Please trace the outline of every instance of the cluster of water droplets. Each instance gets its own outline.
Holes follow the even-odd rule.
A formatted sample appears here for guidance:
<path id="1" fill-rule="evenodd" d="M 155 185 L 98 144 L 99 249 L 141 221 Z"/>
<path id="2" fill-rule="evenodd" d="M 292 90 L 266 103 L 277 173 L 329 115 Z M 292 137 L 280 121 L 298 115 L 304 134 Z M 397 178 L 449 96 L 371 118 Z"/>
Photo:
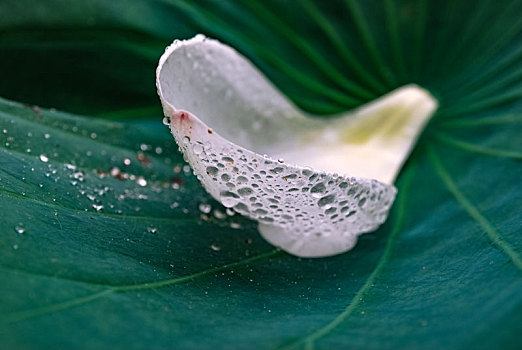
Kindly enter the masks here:
<path id="1" fill-rule="evenodd" d="M 14 112 L 1 114 L 0 119 L 0 146 L 4 163 L 9 165 L 0 174 L 0 189 L 7 189 L 25 199 L 35 199 L 39 202 L 47 203 L 49 210 L 45 212 L 47 223 L 59 230 L 65 229 L 71 212 L 83 212 L 79 217 L 91 217 L 93 225 L 106 223 L 105 218 L 126 218 L 118 223 L 133 222 L 133 217 L 143 217 L 129 228 L 135 231 L 137 237 L 157 237 L 171 234 L 176 220 L 168 221 L 163 218 L 195 217 L 197 224 L 215 224 L 236 229 L 241 228 L 240 219 L 231 209 L 227 210 L 215 203 L 197 186 L 190 167 L 179 159 L 169 146 L 170 142 L 155 142 L 153 138 L 136 140 L 120 137 L 120 125 L 109 125 L 108 129 L 91 128 L 96 122 L 66 116 L 43 109 L 13 104 Z M 12 250 L 24 249 L 24 242 L 40 234 L 41 226 L 29 210 L 14 213 L 6 222 L 9 228 Z M 217 252 L 222 248 L 210 239 L 208 245 L 209 250 Z M 128 242 L 133 240 L 132 233 L 121 238 Z"/>
<path id="2" fill-rule="evenodd" d="M 373 230 L 385 220 L 396 193 L 396 189 L 375 180 L 341 176 L 286 164 L 282 159 L 276 160 L 246 150 L 219 137 L 214 143 L 211 135 L 205 140 L 193 140 L 172 130 L 186 159 L 194 169 L 194 173 L 208 191 L 227 208 L 265 224 L 288 228 L 290 232 L 299 236 L 320 235 L 326 236 L 335 231 L 348 235 L 352 235 Z"/>
<path id="3" fill-rule="evenodd" d="M 28 120 L 37 121 L 33 126 L 21 117 L 5 119 L 0 130 L 0 146 L 6 150 L 5 160 L 17 165 L 0 178 L 0 187 L 5 186 L 16 191 L 23 197 L 58 203 L 64 207 L 87 212 L 112 215 L 138 215 L 149 206 L 144 202 L 152 197 L 167 215 L 187 215 L 189 211 L 182 201 L 183 186 L 190 171 L 189 167 L 184 163 L 172 164 L 171 158 L 163 156 L 154 159 L 154 165 L 171 170 L 170 174 L 163 174 L 158 179 L 153 171 L 151 158 L 164 153 L 161 146 L 144 143 L 137 145 L 136 150 L 123 153 L 119 148 L 116 154 L 113 149 L 106 149 L 104 144 L 92 144 L 93 150 L 83 148 L 79 143 L 64 147 L 65 142 L 70 142 L 70 134 L 79 134 L 75 140 L 90 145 L 88 140 L 96 140 L 100 137 L 97 132 L 87 130 L 75 124 L 76 120 L 53 121 L 48 111 L 38 109 L 38 114 L 32 109 L 26 117 L 23 113 L 27 107 L 15 106 Z M 35 232 L 27 229 L 25 218 L 21 217 L 12 226 L 14 231 L 20 235 Z M 158 231 L 158 227 L 148 227 L 147 231 L 154 234 Z M 10 173 L 20 174 L 11 180 Z M 58 216 L 58 211 L 54 210 L 54 217 Z M 44 122 L 49 126 L 41 126 Z"/>

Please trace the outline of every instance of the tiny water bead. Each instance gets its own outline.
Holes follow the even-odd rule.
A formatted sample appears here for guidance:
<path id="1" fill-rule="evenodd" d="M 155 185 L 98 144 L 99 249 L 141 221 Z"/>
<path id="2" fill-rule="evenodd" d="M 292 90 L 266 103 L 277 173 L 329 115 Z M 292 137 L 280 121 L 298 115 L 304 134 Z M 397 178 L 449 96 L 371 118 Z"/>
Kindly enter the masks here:
<path id="1" fill-rule="evenodd" d="M 147 186 L 147 180 L 146 180 L 142 177 L 138 177 L 136 181 L 136 182 L 139 186 L 143 187 Z"/>
<path id="2" fill-rule="evenodd" d="M 204 151 L 204 149 L 202 145 L 198 143 L 196 143 L 195 145 L 194 143 L 193 150 L 194 154 L 199 155 Z"/>
<path id="3" fill-rule="evenodd" d="M 19 234 L 24 234 L 26 230 L 25 227 L 24 223 L 20 222 L 14 227 L 14 230 Z"/>
<path id="4" fill-rule="evenodd" d="M 321 198 L 322 196 L 326 191 L 326 186 L 321 182 L 312 187 L 310 190 L 311 195 L 315 198 Z"/>
<path id="5" fill-rule="evenodd" d="M 46 163 L 50 160 L 49 159 L 46 155 L 42 154 L 39 157 L 39 158 L 42 162 Z"/>
<path id="6" fill-rule="evenodd" d="M 213 207 L 209 204 L 205 203 L 200 203 L 198 207 L 201 212 L 205 214 L 209 214 L 211 212 L 212 208 Z"/>
<path id="7" fill-rule="evenodd" d="M 145 144 L 141 144 L 140 146 L 140 150 L 142 151 L 146 151 L 151 149 L 152 147 L 151 145 Z"/>
<path id="8" fill-rule="evenodd" d="M 226 218 L 227 216 L 227 214 L 222 211 L 218 209 L 216 209 L 213 213 L 214 217 L 221 220 Z"/>
<path id="9" fill-rule="evenodd" d="M 239 195 L 229 191 L 222 191 L 220 194 L 220 198 L 221 202 L 224 206 L 229 208 L 234 206 L 235 205 L 239 202 Z"/>
<path id="10" fill-rule="evenodd" d="M 121 173 L 120 169 L 117 167 L 112 167 L 110 171 L 110 175 L 113 177 L 118 177 Z"/>
<path id="11" fill-rule="evenodd" d="M 230 227 L 234 229 L 241 229 L 241 224 L 237 222 L 230 222 Z"/>
<path id="12" fill-rule="evenodd" d="M 216 167 L 212 166 L 208 166 L 206 169 L 207 174 L 213 176 L 218 174 L 219 173 L 219 169 Z M 229 176 L 225 174 L 223 174 L 222 179 L 223 177 L 224 176 Z"/>
<path id="13" fill-rule="evenodd" d="M 330 194 L 330 195 L 325 196 L 321 198 L 318 202 L 318 206 L 320 207 L 324 207 L 335 202 L 335 196 L 334 194 Z"/>

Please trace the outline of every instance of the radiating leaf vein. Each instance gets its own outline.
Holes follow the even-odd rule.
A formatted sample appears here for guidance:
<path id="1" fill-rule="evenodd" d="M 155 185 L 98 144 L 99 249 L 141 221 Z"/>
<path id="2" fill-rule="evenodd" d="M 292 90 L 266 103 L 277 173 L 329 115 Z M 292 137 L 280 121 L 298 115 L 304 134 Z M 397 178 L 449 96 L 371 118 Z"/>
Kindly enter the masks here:
<path id="1" fill-rule="evenodd" d="M 88 303 L 114 293 L 121 293 L 142 290 L 151 290 L 164 287 L 182 283 L 190 281 L 200 277 L 227 270 L 240 266 L 285 254 L 281 250 L 276 249 L 252 257 L 206 270 L 186 276 L 179 277 L 165 280 L 136 284 L 116 286 L 85 296 L 66 301 L 45 306 L 29 310 L 5 314 L 0 317 L 0 323 L 13 323 L 40 316 L 65 310 L 70 308 Z"/>
<path id="2" fill-rule="evenodd" d="M 437 173 L 449 191 L 455 198 L 462 207 L 479 225 L 483 229 L 494 244 L 510 258 L 518 269 L 522 270 L 522 259 L 519 255 L 509 243 L 505 241 L 485 217 L 480 212 L 464 195 L 457 186 L 447 171 L 443 166 L 439 158 L 430 146 L 429 151 L 430 159 Z"/>
<path id="3" fill-rule="evenodd" d="M 441 133 L 436 133 L 435 136 L 437 139 L 453 147 L 463 150 L 486 155 L 491 156 L 507 158 L 522 159 L 522 152 L 509 150 L 497 149 L 476 145 L 468 142 L 457 139 Z"/>
<path id="4" fill-rule="evenodd" d="M 310 334 L 291 343 L 280 349 L 292 349 L 299 345 L 304 344 L 307 349 L 313 349 L 315 341 L 323 337 L 337 327 L 350 316 L 360 303 L 363 298 L 369 291 L 391 258 L 393 251 L 403 223 L 406 206 L 406 199 L 409 195 L 410 185 L 416 170 L 416 166 L 412 164 L 405 175 L 404 180 L 404 184 L 401 188 L 397 202 L 397 209 L 394 224 L 382 255 L 373 271 L 364 284 L 343 311 L 333 320 L 328 324 Z"/>

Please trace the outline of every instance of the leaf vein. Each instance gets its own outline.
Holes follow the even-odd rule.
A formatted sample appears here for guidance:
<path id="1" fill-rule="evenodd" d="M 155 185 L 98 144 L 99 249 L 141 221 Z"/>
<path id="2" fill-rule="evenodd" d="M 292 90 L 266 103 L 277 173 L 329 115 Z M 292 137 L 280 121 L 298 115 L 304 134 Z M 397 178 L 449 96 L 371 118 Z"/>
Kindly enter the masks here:
<path id="1" fill-rule="evenodd" d="M 445 168 L 433 149 L 430 147 L 428 150 L 431 163 L 432 163 L 437 173 L 448 190 L 462 207 L 478 224 L 486 233 L 489 239 L 503 252 L 507 255 L 518 269 L 522 270 L 522 259 L 511 245 L 502 238 L 501 236 L 491 224 L 469 200 L 460 190 Z"/>
<path id="2" fill-rule="evenodd" d="M 111 294 L 118 293 L 122 293 L 141 290 L 150 290 L 187 282 L 210 274 L 219 272 L 258 261 L 260 261 L 283 255 L 284 254 L 280 249 L 275 249 L 252 257 L 217 267 L 205 270 L 189 275 L 170 279 L 138 284 L 115 286 L 78 298 L 66 301 L 48 305 L 38 308 L 5 314 L 0 317 L 0 323 L 13 323 L 22 321 L 27 319 L 46 315 L 68 309 L 91 302 Z"/>
<path id="3" fill-rule="evenodd" d="M 507 158 L 522 159 L 522 152 L 510 150 L 498 149 L 490 148 L 477 145 L 464 141 L 457 139 L 441 133 L 436 133 L 435 136 L 438 140 L 455 148 L 476 153 L 503 158 Z"/>
<path id="4" fill-rule="evenodd" d="M 406 199 L 409 193 L 411 183 L 416 167 L 412 164 L 404 180 L 405 184 L 403 187 L 398 199 L 397 213 L 395 217 L 395 221 L 390 234 L 383 253 L 374 269 L 364 284 L 343 311 L 334 319 L 329 323 L 310 334 L 291 343 L 279 349 L 290 349 L 304 343 L 307 349 L 313 349 L 314 342 L 323 337 L 337 327 L 350 316 L 360 303 L 362 299 L 369 291 L 378 277 L 384 269 L 391 257 L 404 219 Z"/>

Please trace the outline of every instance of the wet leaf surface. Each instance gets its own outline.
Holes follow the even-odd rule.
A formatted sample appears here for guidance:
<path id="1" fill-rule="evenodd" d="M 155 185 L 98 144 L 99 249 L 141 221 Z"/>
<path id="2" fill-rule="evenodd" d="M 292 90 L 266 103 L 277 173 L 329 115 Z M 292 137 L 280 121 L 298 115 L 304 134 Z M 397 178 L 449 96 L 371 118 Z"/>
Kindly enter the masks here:
<path id="1" fill-rule="evenodd" d="M 489 0 L 477 4 L 433 1 L 339 2 L 224 2 L 146 1 L 70 3 L 56 0 L 32 7 L 20 1 L 0 3 L 0 13 L 10 13 L 0 20 L 0 95 L 29 105 L 0 100 L 0 231 L 1 235 L 0 338 L 5 348 L 105 348 L 115 346 L 124 348 L 338 348 L 518 348 L 522 328 L 521 149 L 521 39 L 520 2 L 502 6 Z M 352 108 L 405 83 L 414 82 L 429 89 L 442 104 L 396 183 L 400 193 L 387 223 L 376 233 L 362 236 L 356 248 L 345 255 L 319 260 L 298 259 L 277 251 L 259 237 L 253 222 L 230 216 L 205 193 L 186 167 L 162 121 L 154 85 L 154 67 L 166 44 L 176 37 L 188 38 L 198 31 L 225 41 L 247 55 L 295 102 L 310 112 L 328 114 Z M 46 106 L 97 117 L 82 117 L 46 110 Z M 130 121 L 133 117 L 154 117 L 148 120 Z"/>

